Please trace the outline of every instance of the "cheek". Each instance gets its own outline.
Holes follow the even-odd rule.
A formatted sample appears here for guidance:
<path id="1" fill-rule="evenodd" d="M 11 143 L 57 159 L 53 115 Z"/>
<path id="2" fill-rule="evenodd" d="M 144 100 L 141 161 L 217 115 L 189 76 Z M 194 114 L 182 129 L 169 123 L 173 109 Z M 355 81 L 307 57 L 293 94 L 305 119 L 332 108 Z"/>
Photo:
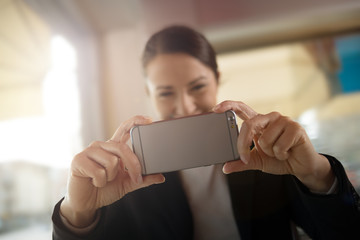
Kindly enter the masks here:
<path id="1" fill-rule="evenodd" d="M 208 111 L 212 109 L 216 104 L 217 103 L 216 100 L 216 96 L 212 95 L 208 96 L 207 96 L 206 100 L 204 102 L 204 106 Z"/>
<path id="2" fill-rule="evenodd" d="M 154 98 L 153 100 L 152 98 L 153 106 L 154 106 L 156 111 L 158 115 L 161 119 L 167 119 L 172 115 L 173 111 L 173 107 L 171 101 L 164 101 Z"/>
<path id="3" fill-rule="evenodd" d="M 203 106 L 204 107 L 208 110 L 215 106 L 217 102 L 217 94 L 216 87 L 211 87 L 204 95 L 202 98 L 201 103 Z"/>

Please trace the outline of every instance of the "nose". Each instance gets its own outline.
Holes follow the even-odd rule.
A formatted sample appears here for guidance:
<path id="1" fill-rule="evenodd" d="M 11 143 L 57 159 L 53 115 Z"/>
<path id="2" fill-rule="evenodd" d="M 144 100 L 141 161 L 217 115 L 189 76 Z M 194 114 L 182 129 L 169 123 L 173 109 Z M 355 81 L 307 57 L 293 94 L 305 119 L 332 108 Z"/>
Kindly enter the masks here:
<path id="1" fill-rule="evenodd" d="M 184 93 L 180 95 L 177 100 L 176 110 L 175 112 L 177 117 L 186 116 L 190 115 L 195 114 L 197 108 L 196 105 L 194 97 L 188 94 L 188 93 Z"/>

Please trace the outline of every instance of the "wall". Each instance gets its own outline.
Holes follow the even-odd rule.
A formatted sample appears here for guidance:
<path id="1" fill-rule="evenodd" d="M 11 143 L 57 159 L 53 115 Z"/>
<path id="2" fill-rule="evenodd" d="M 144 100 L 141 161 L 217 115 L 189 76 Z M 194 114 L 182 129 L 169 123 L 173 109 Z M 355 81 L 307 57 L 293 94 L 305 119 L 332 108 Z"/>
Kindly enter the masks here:
<path id="1" fill-rule="evenodd" d="M 110 138 L 122 121 L 124 121 L 136 115 L 147 115 L 155 117 L 149 104 L 145 90 L 145 80 L 143 75 L 140 61 L 142 48 L 140 46 L 144 46 L 145 38 L 144 34 L 141 30 L 141 26 L 109 32 L 101 37 L 99 43 L 102 55 L 101 54 L 102 82 L 103 109 L 106 122 L 105 129 L 107 138 Z"/>
<path id="2" fill-rule="evenodd" d="M 260 113 L 267 113 L 273 111 L 278 111 L 286 115 L 296 118 L 304 111 L 312 106 L 320 104 L 329 99 L 329 93 L 326 80 L 323 74 L 317 67 L 304 47 L 300 44 L 286 44 L 280 46 L 220 55 L 219 58 L 219 67 L 222 74 L 218 100 L 221 101 L 229 99 L 243 101 Z"/>

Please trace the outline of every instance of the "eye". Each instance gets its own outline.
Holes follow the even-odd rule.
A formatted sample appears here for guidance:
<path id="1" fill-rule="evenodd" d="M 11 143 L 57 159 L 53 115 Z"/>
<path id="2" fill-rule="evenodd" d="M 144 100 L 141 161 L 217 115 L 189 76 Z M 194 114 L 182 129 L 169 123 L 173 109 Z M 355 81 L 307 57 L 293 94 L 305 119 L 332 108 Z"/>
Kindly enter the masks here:
<path id="1" fill-rule="evenodd" d="M 159 93 L 159 97 L 168 97 L 173 95 L 173 92 L 169 92 L 171 91 L 167 92 L 163 92 Z"/>
<path id="2" fill-rule="evenodd" d="M 197 84 L 199 85 L 195 85 L 195 86 L 191 88 L 191 91 L 196 91 L 200 90 L 206 86 L 205 84 Z"/>

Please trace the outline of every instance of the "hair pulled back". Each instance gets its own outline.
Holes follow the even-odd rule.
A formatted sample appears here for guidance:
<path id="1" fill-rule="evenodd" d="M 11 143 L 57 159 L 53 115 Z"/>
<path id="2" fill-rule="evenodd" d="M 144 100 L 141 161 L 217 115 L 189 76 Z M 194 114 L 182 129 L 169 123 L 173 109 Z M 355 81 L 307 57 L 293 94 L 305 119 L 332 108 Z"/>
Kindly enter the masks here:
<path id="1" fill-rule="evenodd" d="M 151 60 L 160 54 L 175 53 L 183 53 L 188 54 L 194 57 L 210 68 L 214 73 L 216 79 L 218 82 L 218 69 L 215 52 L 213 48 L 206 38 L 200 33 L 188 27 L 184 26 L 170 26 L 156 33 L 150 37 L 146 44 L 143 52 L 142 61 L 143 68 L 145 69 Z"/>

